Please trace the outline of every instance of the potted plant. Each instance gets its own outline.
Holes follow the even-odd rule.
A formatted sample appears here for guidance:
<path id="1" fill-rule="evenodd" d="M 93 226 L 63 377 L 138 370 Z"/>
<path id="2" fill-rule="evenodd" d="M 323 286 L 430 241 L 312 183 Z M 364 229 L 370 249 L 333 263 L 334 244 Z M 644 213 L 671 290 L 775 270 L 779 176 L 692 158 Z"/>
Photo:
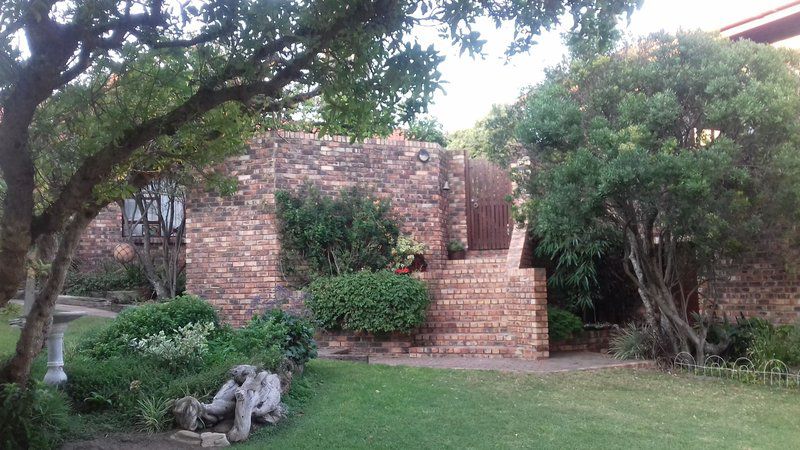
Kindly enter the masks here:
<path id="1" fill-rule="evenodd" d="M 425 245 L 416 241 L 409 236 L 400 235 L 398 239 L 396 245 L 391 252 L 391 261 L 390 268 L 399 274 L 407 274 L 411 272 L 425 271 L 427 267 L 424 257 Z"/>
<path id="2" fill-rule="evenodd" d="M 452 240 L 447 244 L 448 258 L 451 260 L 460 260 L 466 258 L 466 252 L 464 244 L 458 240 Z"/>

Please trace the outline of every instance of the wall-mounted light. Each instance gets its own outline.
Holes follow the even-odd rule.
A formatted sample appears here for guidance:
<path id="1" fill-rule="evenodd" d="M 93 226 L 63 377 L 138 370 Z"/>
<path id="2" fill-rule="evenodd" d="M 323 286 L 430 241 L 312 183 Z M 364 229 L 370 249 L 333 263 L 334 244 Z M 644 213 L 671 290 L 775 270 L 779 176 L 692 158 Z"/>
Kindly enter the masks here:
<path id="1" fill-rule="evenodd" d="M 446 180 L 443 185 L 442 188 L 443 191 L 448 192 L 450 191 L 449 181 Z"/>
<path id="2" fill-rule="evenodd" d="M 431 156 L 429 152 L 425 149 L 420 149 L 417 156 L 420 162 L 426 163 L 429 161 Z"/>

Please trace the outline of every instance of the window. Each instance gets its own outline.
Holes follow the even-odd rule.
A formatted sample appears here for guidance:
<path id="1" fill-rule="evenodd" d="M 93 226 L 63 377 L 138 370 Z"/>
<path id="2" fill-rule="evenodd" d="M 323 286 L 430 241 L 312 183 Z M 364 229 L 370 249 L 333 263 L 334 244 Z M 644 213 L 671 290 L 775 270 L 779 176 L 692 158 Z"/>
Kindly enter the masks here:
<path id="1" fill-rule="evenodd" d="M 123 236 L 145 237 L 145 225 L 149 231 L 151 237 L 175 236 L 181 229 L 184 222 L 184 203 L 182 197 L 160 194 L 142 193 L 140 197 L 141 201 L 141 207 L 136 199 L 125 199 L 124 204 Z"/>

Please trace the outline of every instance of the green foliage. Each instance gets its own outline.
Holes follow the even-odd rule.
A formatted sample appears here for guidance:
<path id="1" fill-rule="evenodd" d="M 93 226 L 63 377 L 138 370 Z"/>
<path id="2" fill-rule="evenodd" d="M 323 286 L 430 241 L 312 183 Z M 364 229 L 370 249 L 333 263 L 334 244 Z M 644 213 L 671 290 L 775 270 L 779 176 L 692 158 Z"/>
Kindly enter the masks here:
<path id="1" fill-rule="evenodd" d="M 443 130 L 442 124 L 435 118 L 431 117 L 421 117 L 413 120 L 409 122 L 408 127 L 404 132 L 405 138 L 417 141 L 438 143 L 440 146 L 445 147 L 448 145 L 448 140 Z"/>
<path id="2" fill-rule="evenodd" d="M 215 325 L 219 324 L 218 318 L 212 306 L 200 298 L 188 295 L 178 297 L 163 303 L 149 304 L 123 310 L 110 326 L 81 343 L 81 351 L 96 358 L 107 358 L 134 352 L 130 342 L 134 339 L 143 339 L 163 331 L 167 333 L 173 333 L 179 328 L 190 324 L 211 323 Z"/>
<path id="3" fill-rule="evenodd" d="M 649 359 L 655 357 L 656 339 L 655 331 L 644 325 L 638 326 L 634 323 L 630 323 L 619 330 L 610 340 L 610 352 L 616 359 Z"/>
<path id="4" fill-rule="evenodd" d="M 139 339 L 130 339 L 130 345 L 139 354 L 175 368 L 200 364 L 208 351 L 208 336 L 216 328 L 212 322 L 198 322 L 188 324 L 167 332 L 163 330 Z"/>
<path id="5" fill-rule="evenodd" d="M 170 409 L 172 401 L 168 399 L 152 397 L 146 397 L 138 400 L 139 418 L 139 423 L 142 430 L 148 433 L 153 433 L 162 431 L 168 428 L 172 421 L 170 413 Z"/>
<path id="6" fill-rule="evenodd" d="M 484 157 L 502 165 L 507 165 L 519 157 L 519 149 L 514 136 L 521 104 L 507 105 L 493 105 L 488 115 L 479 121 L 471 128 L 457 131 L 451 134 L 447 147 L 454 150 L 467 150 L 471 157 Z"/>
<path id="7" fill-rule="evenodd" d="M 306 186 L 296 195 L 283 191 L 276 192 L 277 213 L 281 243 L 281 258 L 283 270 L 286 275 L 304 284 L 318 277 L 348 273 L 366 269 L 376 270 L 386 267 L 389 262 L 390 253 L 399 233 L 397 226 L 390 216 L 390 201 L 375 198 L 356 188 L 343 190 L 337 198 L 324 197 L 316 188 Z"/>
<path id="8" fill-rule="evenodd" d="M 101 295 L 109 291 L 122 290 L 134 290 L 149 287 L 149 283 L 142 268 L 135 264 L 125 266 L 112 262 L 106 262 L 97 271 L 89 272 L 72 271 L 68 272 L 65 284 L 65 292 L 69 295 L 81 296 Z"/>
<path id="9" fill-rule="evenodd" d="M 414 262 L 416 255 L 424 255 L 426 248 L 424 244 L 416 241 L 411 236 L 401 235 L 397 239 L 396 244 L 391 251 L 391 258 L 390 267 L 395 270 L 410 267 Z"/>
<path id="10" fill-rule="evenodd" d="M 8 302 L 4 307 L 0 308 L 0 321 L 5 321 L 8 319 L 12 319 L 17 317 L 22 314 L 22 307 L 17 304 Z"/>
<path id="11" fill-rule="evenodd" d="M 397 331 L 408 332 L 423 323 L 429 300 L 425 283 L 408 276 L 396 275 L 388 271 L 369 272 L 363 271 L 357 273 L 318 279 L 308 287 L 309 297 L 306 304 L 312 311 L 317 322 L 325 329 L 340 329 L 380 333 Z"/>
<path id="12" fill-rule="evenodd" d="M 551 341 L 556 342 L 564 341 L 583 331 L 583 322 L 578 316 L 566 310 L 548 305 L 548 323 L 549 337 Z"/>
<path id="13" fill-rule="evenodd" d="M 462 241 L 458 240 L 451 240 L 447 245 L 447 250 L 451 252 L 465 251 L 465 247 Z"/>
<path id="14" fill-rule="evenodd" d="M 788 366 L 794 369 L 800 368 L 800 325 L 789 325 L 771 326 L 757 326 L 752 328 L 752 340 L 747 350 L 747 356 L 752 360 L 756 367 L 761 367 L 770 360 L 775 359 L 780 360 Z"/>
<path id="15" fill-rule="evenodd" d="M 732 41 L 697 32 L 674 35 L 656 34 L 631 44 L 619 52 L 588 59 L 576 58 L 549 72 L 546 80 L 527 94 L 516 130 L 517 140 L 525 146 L 535 170 L 521 170 L 516 175 L 529 199 L 521 210 L 540 242 L 539 252 L 558 261 L 553 280 L 574 290 L 587 293 L 596 281 L 596 264 L 604 254 L 613 250 L 626 261 L 631 253 L 646 270 L 659 271 L 669 287 L 695 269 L 701 276 L 711 273 L 724 259 L 734 257 L 754 242 L 752 238 L 765 224 L 776 225 L 792 220 L 798 209 L 798 157 L 795 151 L 800 133 L 800 79 L 795 75 L 800 62 L 796 53 L 746 41 Z M 642 255 L 650 250 L 661 259 L 648 261 Z M 647 277 L 651 283 L 660 277 Z"/>
<path id="16" fill-rule="evenodd" d="M 314 328 L 308 320 L 287 313 L 279 309 L 273 309 L 254 321 L 270 323 L 281 324 L 285 330 L 285 336 L 282 346 L 283 356 L 290 359 L 301 366 L 317 356 L 317 347 L 314 337 Z"/>
<path id="17" fill-rule="evenodd" d="M 68 432 L 70 424 L 68 419 L 69 407 L 62 394 L 56 390 L 44 385 L 36 384 L 25 389 L 15 384 L 0 384 L 0 447 L 7 449 L 48 449 L 57 447 L 62 441 L 64 435 Z"/>

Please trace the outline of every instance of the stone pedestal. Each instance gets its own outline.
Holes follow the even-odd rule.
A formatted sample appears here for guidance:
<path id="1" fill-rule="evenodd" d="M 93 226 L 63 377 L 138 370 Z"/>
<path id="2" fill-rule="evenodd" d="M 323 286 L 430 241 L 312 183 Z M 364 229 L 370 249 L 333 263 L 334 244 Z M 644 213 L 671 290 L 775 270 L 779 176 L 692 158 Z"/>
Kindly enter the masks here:
<path id="1" fill-rule="evenodd" d="M 53 321 L 47 339 L 47 371 L 44 377 L 44 382 L 49 385 L 59 386 L 64 384 L 67 380 L 67 376 L 63 369 L 64 364 L 63 355 L 63 337 L 69 323 L 85 315 L 83 311 L 66 312 L 68 311 L 56 311 L 53 316 Z"/>

